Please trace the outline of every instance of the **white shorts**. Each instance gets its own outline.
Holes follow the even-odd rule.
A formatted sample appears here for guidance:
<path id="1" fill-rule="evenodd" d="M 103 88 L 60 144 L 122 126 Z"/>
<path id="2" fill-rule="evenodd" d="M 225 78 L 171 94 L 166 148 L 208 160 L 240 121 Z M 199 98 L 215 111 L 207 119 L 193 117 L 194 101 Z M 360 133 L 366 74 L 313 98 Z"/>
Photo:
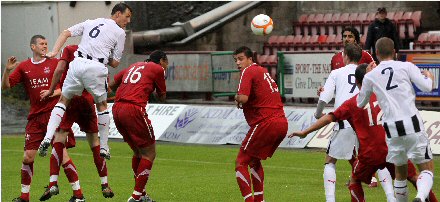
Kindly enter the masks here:
<path id="1" fill-rule="evenodd" d="M 107 98 L 107 83 L 108 71 L 107 67 L 103 64 L 96 61 L 80 58 L 76 58 L 70 63 L 68 72 L 62 88 L 62 95 L 69 99 L 76 95 L 80 96 L 85 88 L 94 98 L 95 103 L 99 103 L 105 101 Z"/>
<path id="2" fill-rule="evenodd" d="M 409 158 L 413 163 L 418 164 L 429 162 L 433 159 L 433 155 L 429 143 L 428 135 L 423 131 L 411 134 L 403 136 L 397 137 L 385 138 L 388 146 L 388 154 L 386 160 L 391 163 L 395 164 L 397 166 L 406 165 Z"/>
<path id="3" fill-rule="evenodd" d="M 335 130 L 332 135 L 327 148 L 327 155 L 336 159 L 342 159 L 349 160 L 352 158 L 353 154 L 353 150 L 356 149 L 356 153 L 357 153 L 358 147 L 358 140 L 354 131 L 352 128 L 344 128 L 346 129 Z"/>

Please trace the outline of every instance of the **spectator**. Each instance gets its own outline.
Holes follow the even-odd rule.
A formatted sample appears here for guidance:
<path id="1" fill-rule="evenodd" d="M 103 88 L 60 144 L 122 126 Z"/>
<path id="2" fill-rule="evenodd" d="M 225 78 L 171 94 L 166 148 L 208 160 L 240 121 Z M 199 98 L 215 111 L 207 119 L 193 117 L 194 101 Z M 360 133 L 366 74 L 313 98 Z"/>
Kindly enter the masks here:
<path id="1" fill-rule="evenodd" d="M 387 37 L 393 40 L 394 42 L 394 48 L 396 52 L 396 54 L 399 50 L 400 44 L 396 27 L 393 22 L 389 19 L 387 17 L 387 11 L 385 7 L 380 7 L 382 8 L 378 8 L 375 21 L 371 24 L 369 25 L 367 34 L 366 43 L 364 49 L 368 50 L 372 49 L 371 51 L 373 58 L 376 62 L 377 65 L 379 61 L 376 56 L 375 50 L 375 46 L 374 46 L 377 40 L 383 37 Z"/>

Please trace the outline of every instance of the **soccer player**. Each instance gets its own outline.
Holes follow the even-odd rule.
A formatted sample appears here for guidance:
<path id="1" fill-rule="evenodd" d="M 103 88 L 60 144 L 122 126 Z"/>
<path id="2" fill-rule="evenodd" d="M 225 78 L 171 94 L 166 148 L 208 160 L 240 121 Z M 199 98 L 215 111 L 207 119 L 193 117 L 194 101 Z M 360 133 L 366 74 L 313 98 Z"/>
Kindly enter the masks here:
<path id="1" fill-rule="evenodd" d="M 53 137 L 56 129 L 59 125 L 72 97 L 76 95 L 81 95 L 84 89 L 91 93 L 94 98 L 98 112 L 98 126 L 100 137 L 100 155 L 110 160 L 110 154 L 107 142 L 108 138 L 110 118 L 107 108 L 107 81 L 108 71 L 106 64 L 116 68 L 119 64 L 123 52 L 126 35 L 124 29 L 131 19 L 131 9 L 126 3 L 118 3 L 113 7 L 110 19 L 100 18 L 93 20 L 89 20 L 75 25 L 62 32 L 58 38 L 53 48 L 52 52 L 47 53 L 46 57 L 52 58 L 58 54 L 61 48 L 69 37 L 82 36 L 78 49 L 75 53 L 75 59 L 70 63 L 70 67 L 62 90 L 62 94 L 59 101 L 52 111 L 47 129 L 47 138 Z M 50 139 L 45 139 L 41 144 L 42 149 L 48 148 Z M 43 99 L 49 96 L 53 93 L 53 88 L 42 95 Z M 62 148 L 58 146 L 54 148 L 57 153 L 61 152 Z"/>
<path id="2" fill-rule="evenodd" d="M 342 38 L 344 45 L 352 43 L 353 44 L 360 44 L 360 38 L 359 31 L 355 28 L 351 26 L 346 26 L 342 31 Z M 331 60 L 331 69 L 333 70 L 338 69 L 345 66 L 345 64 L 343 58 L 343 51 L 340 51 L 333 56 Z M 374 61 L 372 57 L 367 51 L 363 50 L 361 59 L 358 62 L 358 64 L 362 64 L 364 63 L 368 64 Z M 377 187 L 377 180 L 373 174 L 372 178 L 372 182 L 369 185 L 369 187 Z M 318 97 L 323 90 L 321 86 L 318 90 Z M 355 157 L 354 157 L 348 162 L 353 163 L 355 159 Z"/>
<path id="3" fill-rule="evenodd" d="M 426 71 L 420 72 L 418 67 L 409 62 L 394 61 L 393 57 L 395 53 L 394 46 L 394 42 L 390 39 L 385 37 L 380 39 L 376 42 L 376 55 L 381 63 L 364 77 L 361 90 L 357 99 L 357 106 L 363 108 L 368 104 L 372 93 L 376 94 L 379 105 L 383 111 L 383 124 L 387 136 L 386 140 L 388 148 L 387 162 L 395 164 L 396 179 L 394 182 L 394 188 L 396 195 L 398 201 L 408 201 L 407 176 L 407 161 L 409 159 L 419 167 L 420 173 L 417 183 L 417 194 L 413 202 L 425 201 L 433 184 L 434 167 L 432 159 L 433 157 L 428 138 L 424 128 L 423 121 L 415 105 L 415 93 L 412 85 L 413 83 L 420 89 L 425 92 L 431 91 L 434 85 L 432 72 Z"/>
<path id="4" fill-rule="evenodd" d="M 30 187 L 34 171 L 33 166 L 38 147 L 43 139 L 46 132 L 46 128 L 50 115 L 50 111 L 56 103 L 60 92 L 59 86 L 55 89 L 53 94 L 45 100 L 40 100 L 40 91 L 48 89 L 55 69 L 59 59 L 50 59 L 44 57 L 47 50 L 47 41 L 43 35 L 34 35 L 30 41 L 30 45 L 33 55 L 30 59 L 20 62 L 13 56 L 8 58 L 5 70 L 2 76 L 2 90 L 9 89 L 20 83 L 24 84 L 25 90 L 30 100 L 31 107 L 26 128 L 26 134 L 25 138 L 23 162 L 21 170 L 21 196 L 12 200 L 15 202 L 26 202 L 30 201 Z M 67 167 L 75 167 L 65 149 L 62 150 L 63 160 L 61 164 Z M 78 177 L 75 170 L 69 169 L 65 169 L 66 175 L 70 181 Z M 70 140 L 66 147 L 74 147 L 75 142 Z"/>
<path id="5" fill-rule="evenodd" d="M 396 201 L 392 185 L 392 178 L 394 178 L 394 165 L 386 162 L 386 157 L 388 149 L 385 140 L 385 131 L 380 122 L 381 109 L 377 105 L 376 96 L 373 94 L 368 104 L 362 109 L 356 107 L 356 99 L 357 95 L 346 101 L 333 112 L 322 117 L 311 126 L 303 131 L 293 132 L 289 137 L 297 136 L 302 138 L 314 131 L 318 130 L 331 122 L 337 122 L 343 120 L 348 120 L 355 130 L 359 141 L 359 154 L 356 160 L 349 187 L 350 192 L 353 202 L 365 201 L 361 182 L 370 183 L 372 174 L 379 169 L 386 169 L 378 173 L 383 188 L 387 197 L 388 202 Z M 367 64 L 362 64 L 357 67 L 355 74 L 356 80 L 356 84 L 361 90 L 363 78 L 367 70 Z M 414 165 L 408 161 L 409 169 L 408 179 L 412 181 L 417 178 Z M 431 190 L 430 195 L 430 202 L 438 201 Z M 389 171 L 391 171 L 391 176 Z"/>
<path id="6" fill-rule="evenodd" d="M 285 137 L 287 133 L 288 125 L 283 108 L 283 106 L 277 84 L 270 76 L 266 69 L 254 63 L 255 58 L 250 48 L 243 46 L 234 51 L 233 56 L 238 68 L 241 72 L 241 76 L 237 94 L 235 97 L 236 106 L 243 109 L 243 113 L 250 128 L 243 141 L 237 156 L 235 169 L 237 182 L 243 197 L 246 202 L 257 201 L 259 202 L 264 201 L 264 171 L 260 160 L 264 160 L 273 155 L 279 145 Z M 248 168 L 249 166 L 251 174 L 249 174 Z M 252 193 L 252 187 L 254 192 Z"/>
<path id="7" fill-rule="evenodd" d="M 324 90 L 320 96 L 315 114 L 315 118 L 319 119 L 322 115 L 322 112 L 326 104 L 330 102 L 334 95 L 335 99 L 335 103 L 334 105 L 335 109 L 341 105 L 345 101 L 349 99 L 359 92 L 355 83 L 355 78 L 354 74 L 358 63 L 362 56 L 362 50 L 357 44 L 353 43 L 346 44 L 343 52 L 345 67 L 332 71 L 329 76 L 324 86 Z M 358 141 L 350 124 L 346 121 L 340 121 L 335 126 L 334 131 L 329 142 L 327 149 L 323 176 L 326 199 L 329 202 L 334 202 L 335 200 L 336 169 L 335 165 L 338 159 L 350 160 L 354 154 L 354 149 L 357 148 Z"/>
<path id="8" fill-rule="evenodd" d="M 68 107 L 55 137 L 57 139 L 56 144 L 65 143 L 66 138 L 75 121 L 80 127 L 81 131 L 84 131 L 93 154 L 94 162 L 101 180 L 101 187 L 102 193 L 105 198 L 111 198 L 115 195 L 108 184 L 107 177 L 107 166 L 104 158 L 100 156 L 100 151 L 98 135 L 97 118 L 92 95 L 85 90 L 84 90 L 81 96 L 74 96 L 71 101 L 69 107 Z M 50 87 L 53 90 L 58 83 L 62 86 L 66 77 L 66 73 L 69 67 L 69 63 L 74 60 L 74 52 L 78 50 L 78 45 L 69 45 L 63 49 L 60 60 L 54 74 Z M 56 156 L 60 156 L 53 150 L 50 160 L 50 183 L 40 199 L 40 201 L 48 200 L 52 195 L 56 195 L 59 193 L 58 182 L 58 177 L 60 168 Z M 46 152 L 39 154 L 45 156 Z"/>
<path id="9" fill-rule="evenodd" d="M 350 26 L 346 26 L 342 31 L 342 38 L 344 45 L 352 43 L 358 44 L 359 46 L 360 42 L 360 38 L 359 31 L 355 28 Z M 340 51 L 333 56 L 331 60 L 331 69 L 333 70 L 338 69 L 345 66 L 345 64 L 343 60 L 343 51 Z M 368 64 L 374 61 L 372 57 L 367 51 L 363 50 L 362 52 L 362 56 L 358 63 L 359 64 L 367 63 Z"/>
<path id="10" fill-rule="evenodd" d="M 113 89 L 117 88 L 115 102 L 112 108 L 113 117 L 117 129 L 123 137 L 134 153 L 132 160 L 132 167 L 135 177 L 135 184 L 133 194 L 129 197 L 128 202 L 151 201 L 146 195 L 145 189 L 156 155 L 154 130 L 146 112 L 146 107 L 148 103 L 150 94 L 152 94 L 155 90 L 160 101 L 165 101 L 166 95 L 165 72 L 168 67 L 168 60 L 166 55 L 163 51 L 157 50 L 150 54 L 150 59 L 146 62 L 137 62 L 120 72 L 114 76 L 114 82 L 109 86 Z"/>

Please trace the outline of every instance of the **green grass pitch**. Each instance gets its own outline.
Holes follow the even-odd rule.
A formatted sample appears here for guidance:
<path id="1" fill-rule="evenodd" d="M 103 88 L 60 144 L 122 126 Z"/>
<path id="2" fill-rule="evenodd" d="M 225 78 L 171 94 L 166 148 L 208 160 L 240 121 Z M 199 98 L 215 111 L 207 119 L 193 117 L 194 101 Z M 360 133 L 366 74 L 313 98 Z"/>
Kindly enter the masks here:
<path id="1" fill-rule="evenodd" d="M 157 155 L 147 187 L 147 191 L 156 201 L 243 201 L 235 178 L 234 162 L 238 149 L 238 145 L 230 146 L 213 146 L 186 144 L 177 144 L 158 142 L 157 147 Z M 307 201 L 311 202 L 320 201 L 325 201 L 322 178 L 323 168 L 323 162 L 325 154 L 322 150 L 303 149 L 299 150 L 285 149 L 279 149 L 272 158 L 263 162 L 265 173 L 265 195 L 266 201 Z M 115 193 L 115 197 L 111 199 L 103 199 L 100 190 L 100 182 L 88 144 L 84 139 L 78 139 L 76 148 L 68 150 L 77 168 L 82 189 L 88 202 L 103 201 L 111 201 L 124 202 L 131 195 L 134 184 L 131 168 L 131 151 L 125 142 L 110 140 L 112 159 L 107 162 L 109 174 L 109 183 Z M 1 172 L 1 201 L 9 201 L 20 195 L 20 172 L 23 150 L 24 136 L 8 136 L 2 135 Z M 34 165 L 34 175 L 31 190 L 31 201 L 38 201 L 49 179 L 49 157 L 41 157 L 37 156 Z M 350 201 L 350 197 L 347 187 L 344 185 L 350 173 L 349 164 L 345 161 L 340 161 L 337 165 L 337 178 L 336 197 L 337 201 Z M 49 201 L 67 201 L 72 195 L 71 188 L 62 170 L 59 178 L 60 194 L 52 197 Z M 367 201 L 387 201 L 381 187 L 371 188 L 364 186 Z M 439 172 L 440 158 L 436 155 L 435 160 L 436 172 L 434 183 L 434 190 L 440 196 L 440 176 Z M 415 189 L 410 185 L 410 197 L 415 197 Z"/>

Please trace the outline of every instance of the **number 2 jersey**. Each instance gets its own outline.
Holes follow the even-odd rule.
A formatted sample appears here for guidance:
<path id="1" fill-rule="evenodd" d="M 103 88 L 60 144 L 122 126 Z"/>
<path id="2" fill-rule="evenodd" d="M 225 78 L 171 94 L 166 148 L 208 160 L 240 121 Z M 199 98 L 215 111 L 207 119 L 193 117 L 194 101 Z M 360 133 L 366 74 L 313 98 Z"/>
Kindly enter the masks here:
<path id="1" fill-rule="evenodd" d="M 385 161 L 388 150 L 385 139 L 385 132 L 383 127 L 378 122 L 381 116 L 381 110 L 376 100 L 376 96 L 373 94 L 368 104 L 363 108 L 358 108 L 356 105 L 356 100 L 357 96 L 354 96 L 346 101 L 333 112 L 332 113 L 335 117 L 337 121 L 347 120 L 355 131 L 359 141 L 358 159 L 369 164 L 376 165 L 384 163 L 380 161 Z"/>
<path id="2" fill-rule="evenodd" d="M 243 106 L 243 112 L 246 120 L 251 127 L 261 122 L 270 118 L 279 117 L 285 117 L 283 106 L 277 84 L 275 82 L 270 76 L 266 69 L 254 63 L 248 67 L 244 68 L 241 72 L 241 76 L 237 94 L 242 95 L 248 96 L 248 100 Z"/>
<path id="3" fill-rule="evenodd" d="M 166 93 L 165 72 L 162 66 L 153 62 L 138 62 L 133 64 L 129 67 L 123 70 L 114 76 L 114 80 L 116 84 L 119 84 L 116 94 L 115 102 L 121 102 L 130 103 L 141 107 L 145 107 L 148 103 L 150 94 L 156 90 L 158 95 L 162 95 Z"/>
<path id="4" fill-rule="evenodd" d="M 117 61 L 120 61 L 124 49 L 125 37 L 126 35 L 124 29 L 118 26 L 114 20 L 110 19 L 103 18 L 99 18 L 94 20 L 87 20 L 81 23 L 75 25 L 67 29 L 71 32 L 73 37 L 78 36 L 82 36 L 80 44 L 78 49 L 84 56 L 89 55 L 96 59 L 103 58 L 103 64 L 107 64 L 109 57 Z"/>
<path id="5" fill-rule="evenodd" d="M 420 89 L 425 92 L 432 90 L 432 80 L 422 75 L 419 68 L 410 62 L 403 62 L 390 60 L 388 61 L 383 61 L 375 68 L 370 72 L 365 75 L 360 93 L 357 99 L 358 106 L 364 106 L 368 103 L 370 96 L 373 92 L 376 94 L 379 105 L 383 112 L 383 118 L 384 126 L 387 126 L 390 136 L 398 136 L 403 129 L 406 134 L 415 133 L 415 127 L 423 131 L 424 129 L 423 123 L 415 104 L 415 93 L 412 84 L 413 83 Z M 418 122 L 418 126 L 413 126 L 414 122 Z M 417 117 L 417 121 L 413 120 Z M 395 125 L 401 125 L 402 127 Z"/>

